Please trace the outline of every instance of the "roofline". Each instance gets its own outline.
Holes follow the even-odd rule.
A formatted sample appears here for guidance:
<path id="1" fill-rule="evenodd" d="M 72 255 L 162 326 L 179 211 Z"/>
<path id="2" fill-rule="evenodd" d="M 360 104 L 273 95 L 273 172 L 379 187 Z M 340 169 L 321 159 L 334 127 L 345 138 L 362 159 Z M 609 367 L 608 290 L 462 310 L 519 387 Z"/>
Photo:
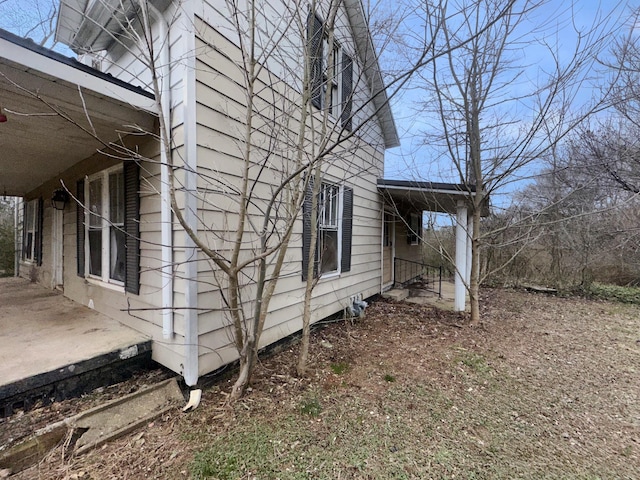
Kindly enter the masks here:
<path id="1" fill-rule="evenodd" d="M 6 59 L 17 64 L 92 90 L 104 95 L 124 102 L 139 108 L 152 112 L 156 111 L 154 94 L 142 88 L 123 81 L 110 75 L 95 69 L 74 59 L 37 44 L 31 40 L 22 37 L 0 28 L 0 58 Z M 107 82 L 112 88 L 105 86 L 103 82 Z"/>
<path id="2" fill-rule="evenodd" d="M 383 133 L 386 148 L 396 147 L 400 145 L 399 137 L 382 76 L 378 59 L 365 15 L 362 0 L 344 0 L 359 56 L 364 62 L 364 70 L 369 82 L 369 86 L 371 90 L 373 103 L 379 117 Z M 364 32 L 360 31 L 359 25 L 365 26 Z"/>
<path id="3" fill-rule="evenodd" d="M 475 194 L 476 190 L 475 185 L 471 185 L 448 183 L 417 181 L 395 180 L 385 179 L 377 179 L 377 188 L 393 190 L 418 191 L 426 191 L 436 193 L 444 193 L 452 195 L 464 195 Z"/>

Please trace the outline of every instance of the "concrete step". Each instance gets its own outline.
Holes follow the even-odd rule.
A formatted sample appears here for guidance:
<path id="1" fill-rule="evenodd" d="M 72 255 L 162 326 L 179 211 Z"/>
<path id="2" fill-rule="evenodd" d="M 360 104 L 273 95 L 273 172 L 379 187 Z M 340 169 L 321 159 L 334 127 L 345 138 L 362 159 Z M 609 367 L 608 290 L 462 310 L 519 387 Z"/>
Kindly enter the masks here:
<path id="1" fill-rule="evenodd" d="M 180 406 L 185 400 L 176 380 L 176 377 L 151 386 L 51 425 L 38 431 L 26 441 L 16 445 L 0 456 L 0 468 L 15 473 L 34 465 L 44 458 L 51 450 L 64 441 L 66 448 L 64 455 L 84 453 L 105 443 L 131 432 L 165 413 Z"/>
<path id="2" fill-rule="evenodd" d="M 401 301 L 406 299 L 409 295 L 409 289 L 392 289 L 382 293 L 382 298 L 390 299 L 396 301 Z"/>

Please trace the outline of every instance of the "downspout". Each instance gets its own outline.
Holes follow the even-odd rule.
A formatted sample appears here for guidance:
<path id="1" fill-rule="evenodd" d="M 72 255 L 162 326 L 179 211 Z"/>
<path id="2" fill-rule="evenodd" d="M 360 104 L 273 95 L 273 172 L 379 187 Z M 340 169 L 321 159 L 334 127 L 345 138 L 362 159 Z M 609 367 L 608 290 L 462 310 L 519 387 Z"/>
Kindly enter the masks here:
<path id="1" fill-rule="evenodd" d="M 183 29 L 186 57 L 184 61 L 185 68 L 183 80 L 184 84 L 183 88 L 184 148 L 185 152 L 184 161 L 185 200 L 184 213 L 184 218 L 194 232 L 198 231 L 197 204 L 197 148 L 196 129 L 197 125 L 196 112 L 196 66 L 195 21 L 194 2 L 187 0 L 182 3 L 182 18 L 185 23 Z M 184 350 L 185 354 L 183 376 L 186 384 L 191 387 L 197 385 L 199 374 L 198 299 L 198 252 L 194 243 L 190 236 L 185 235 L 185 251 L 186 261 L 184 267 L 186 280 L 185 285 L 185 316 Z"/>
<path id="2" fill-rule="evenodd" d="M 173 297 L 173 277 L 172 273 L 173 261 L 172 218 L 170 190 L 170 177 L 169 173 L 171 152 L 167 145 L 171 144 L 165 137 L 170 134 L 171 126 L 171 97 L 169 25 L 167 21 L 159 10 L 149 2 L 144 2 L 159 26 L 159 37 L 161 47 L 158 57 L 161 80 L 161 114 L 164 118 L 165 126 L 160 132 L 161 146 L 161 185 L 160 189 L 161 203 L 161 264 L 162 286 L 161 290 L 162 304 L 162 325 L 163 339 L 172 339 L 174 332 Z"/>

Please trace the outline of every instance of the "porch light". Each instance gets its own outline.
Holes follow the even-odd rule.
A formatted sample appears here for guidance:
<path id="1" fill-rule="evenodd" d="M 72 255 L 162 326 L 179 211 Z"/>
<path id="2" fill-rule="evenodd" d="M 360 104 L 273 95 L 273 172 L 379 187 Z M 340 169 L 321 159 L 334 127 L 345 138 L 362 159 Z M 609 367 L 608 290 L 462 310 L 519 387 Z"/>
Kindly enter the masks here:
<path id="1" fill-rule="evenodd" d="M 4 123 L 7 122 L 7 116 L 3 113 L 2 112 L 2 107 L 0 107 L 0 123 Z"/>
<path id="2" fill-rule="evenodd" d="M 61 189 L 56 189 L 53 193 L 51 200 L 52 207 L 57 210 L 64 210 L 65 207 L 69 200 L 69 196 L 66 190 L 59 188 Z"/>

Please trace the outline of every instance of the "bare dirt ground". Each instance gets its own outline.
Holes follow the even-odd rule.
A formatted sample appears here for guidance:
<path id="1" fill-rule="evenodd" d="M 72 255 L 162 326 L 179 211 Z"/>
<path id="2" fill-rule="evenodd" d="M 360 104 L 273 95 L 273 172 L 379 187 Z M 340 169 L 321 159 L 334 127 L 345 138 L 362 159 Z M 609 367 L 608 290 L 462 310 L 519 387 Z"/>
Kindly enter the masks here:
<path id="1" fill-rule="evenodd" d="M 251 392 L 233 408 L 224 405 L 232 379 L 222 380 L 204 393 L 202 405 L 193 413 L 174 412 L 125 437 L 83 456 L 66 455 L 62 444 L 39 465 L 12 478 L 37 479 L 245 478 L 250 479 L 517 478 L 640 479 L 640 312 L 637 306 L 556 297 L 513 291 L 485 290 L 482 298 L 484 326 L 470 327 L 463 317 L 424 306 L 379 301 L 370 306 L 365 319 L 331 324 L 313 333 L 310 373 L 305 379 L 294 378 L 297 345 L 261 362 Z M 5 441 L 39 425 L 43 419 L 51 421 L 101 399 L 96 396 L 42 409 L 0 423 Z"/>

